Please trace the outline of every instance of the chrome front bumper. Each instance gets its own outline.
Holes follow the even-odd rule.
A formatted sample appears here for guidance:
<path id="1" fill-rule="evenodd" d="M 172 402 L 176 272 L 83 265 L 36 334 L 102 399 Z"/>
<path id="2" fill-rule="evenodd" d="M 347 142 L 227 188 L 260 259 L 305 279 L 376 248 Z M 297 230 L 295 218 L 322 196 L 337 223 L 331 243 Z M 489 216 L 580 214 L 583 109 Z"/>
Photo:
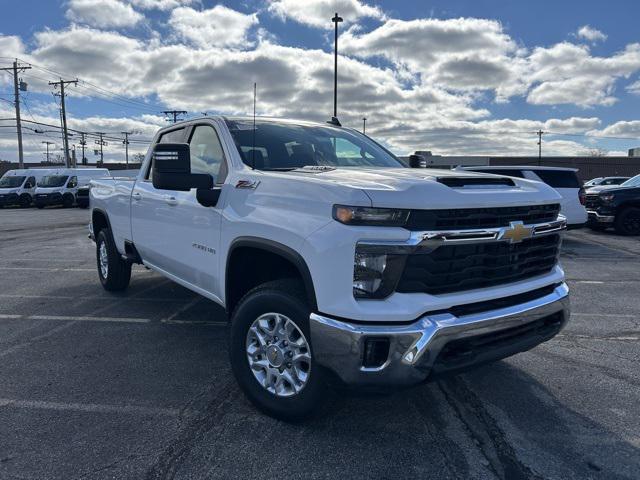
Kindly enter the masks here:
<path id="1" fill-rule="evenodd" d="M 615 216 L 602 215 L 597 212 L 598 211 L 592 210 L 587 210 L 587 213 L 590 221 L 594 221 L 600 223 L 613 223 L 615 220 Z"/>
<path id="2" fill-rule="evenodd" d="M 447 345 L 464 340 L 489 339 L 483 343 L 492 345 L 492 335 L 497 336 L 493 346 L 469 361 L 463 362 L 465 368 L 471 365 L 499 359 L 527 350 L 551 338 L 563 328 L 570 316 L 570 309 L 567 284 L 562 283 L 550 293 L 539 298 L 508 307 L 458 317 L 450 313 L 427 314 L 411 324 L 385 325 L 353 323 L 313 313 L 310 317 L 310 326 L 313 355 L 317 362 L 335 372 L 339 378 L 347 384 L 360 385 L 405 385 L 419 383 L 439 374 L 457 370 L 455 365 L 447 365 L 446 359 L 438 358 Z M 362 367 L 365 341 L 370 338 L 389 338 L 389 353 L 386 361 L 381 366 L 373 368 Z M 553 328 L 544 331 L 529 329 L 533 332 L 524 337 L 510 336 L 510 332 L 519 332 L 548 318 L 554 320 Z"/>

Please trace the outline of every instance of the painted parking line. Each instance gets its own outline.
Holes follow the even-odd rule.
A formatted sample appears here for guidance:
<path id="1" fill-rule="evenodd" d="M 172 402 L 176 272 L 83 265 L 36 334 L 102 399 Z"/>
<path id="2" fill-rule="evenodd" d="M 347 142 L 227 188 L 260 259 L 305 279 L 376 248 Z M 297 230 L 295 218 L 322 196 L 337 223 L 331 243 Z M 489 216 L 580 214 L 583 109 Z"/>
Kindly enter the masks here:
<path id="1" fill-rule="evenodd" d="M 35 271 L 58 272 L 95 272 L 96 268 L 59 268 L 37 267 L 10 267 L 0 266 L 0 270 L 17 271 Z"/>
<path id="2" fill-rule="evenodd" d="M 117 405 L 86 403 L 76 403 L 54 402 L 35 400 L 22 400 L 16 399 L 0 398 L 0 407 L 11 408 L 34 409 L 38 409 L 58 411 L 70 411 L 92 413 L 104 413 L 129 414 L 176 417 L 185 413 L 183 409 L 170 408 L 149 407 L 128 405 Z"/>
<path id="3" fill-rule="evenodd" d="M 154 320 L 146 318 L 118 317 L 79 316 L 55 315 L 29 315 L 7 314 L 0 314 L 0 320 L 29 320 L 52 321 L 85 322 L 127 323 L 137 324 L 161 323 L 165 324 L 188 325 L 217 326 L 223 327 L 229 324 L 224 321 L 188 320 L 175 319 L 174 317 L 158 320 Z"/>
<path id="4" fill-rule="evenodd" d="M 112 296 L 92 296 L 82 295 L 81 297 L 68 295 L 40 295 L 18 294 L 0 294 L 0 298 L 27 299 L 31 300 L 35 299 L 52 300 L 89 300 L 93 301 L 98 300 L 102 300 L 112 302 L 115 298 Z M 181 299 L 158 297 L 141 297 L 130 295 L 129 296 L 117 297 L 118 303 L 129 302 L 151 302 L 172 303 L 176 303 L 176 304 L 189 302 L 191 298 Z"/>

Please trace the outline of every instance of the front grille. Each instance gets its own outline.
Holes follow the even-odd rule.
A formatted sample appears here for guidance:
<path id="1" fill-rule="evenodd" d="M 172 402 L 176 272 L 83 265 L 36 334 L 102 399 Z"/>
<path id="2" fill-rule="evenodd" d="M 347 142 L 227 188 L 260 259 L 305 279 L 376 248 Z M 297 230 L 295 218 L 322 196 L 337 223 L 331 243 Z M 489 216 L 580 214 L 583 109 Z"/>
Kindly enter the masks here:
<path id="1" fill-rule="evenodd" d="M 511 207 L 451 209 L 443 210 L 411 210 L 406 228 L 413 231 L 430 230 L 469 229 L 492 228 L 509 226 L 510 222 L 521 221 L 525 224 L 543 223 L 556 220 L 560 209 L 560 204 L 550 204 L 546 205 L 522 206 Z"/>
<path id="2" fill-rule="evenodd" d="M 585 206 L 587 209 L 594 210 L 598 207 L 598 198 L 599 198 L 598 194 L 587 194 L 586 197 Z"/>
<path id="3" fill-rule="evenodd" d="M 525 240 L 519 243 L 497 242 L 469 244 L 445 244 L 430 252 L 428 247 L 421 247 L 414 253 L 407 256 L 405 267 L 396 288 L 399 293 L 416 293 L 441 294 L 495 286 L 518 281 L 548 273 L 556 265 L 560 243 L 560 235 L 554 234 Z"/>

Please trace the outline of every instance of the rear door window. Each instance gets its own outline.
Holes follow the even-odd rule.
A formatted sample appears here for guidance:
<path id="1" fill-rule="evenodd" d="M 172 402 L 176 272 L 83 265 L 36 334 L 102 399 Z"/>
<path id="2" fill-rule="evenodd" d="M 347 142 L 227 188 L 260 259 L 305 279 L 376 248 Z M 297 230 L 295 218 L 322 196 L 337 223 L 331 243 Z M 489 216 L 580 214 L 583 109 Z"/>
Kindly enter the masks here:
<path id="1" fill-rule="evenodd" d="M 543 182 L 554 188 L 574 188 L 578 189 L 582 186 L 577 176 L 576 172 L 568 170 L 532 170 Z"/>

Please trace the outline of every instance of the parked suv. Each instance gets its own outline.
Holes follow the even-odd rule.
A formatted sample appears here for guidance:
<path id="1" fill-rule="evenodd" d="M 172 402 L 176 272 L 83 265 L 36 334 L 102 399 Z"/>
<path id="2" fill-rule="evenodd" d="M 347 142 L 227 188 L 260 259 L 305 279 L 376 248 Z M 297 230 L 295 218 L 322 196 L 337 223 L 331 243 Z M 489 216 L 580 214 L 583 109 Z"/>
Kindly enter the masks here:
<path id="1" fill-rule="evenodd" d="M 137 179 L 111 179 L 92 181 L 90 235 L 95 239 L 98 276 L 106 291 L 127 289 L 133 263 L 139 263 L 225 307 L 230 319 L 229 357 L 235 377 L 248 398 L 263 411 L 280 418 L 297 419 L 309 414 L 323 400 L 325 384 L 335 381 L 353 385 L 411 385 L 533 348 L 557 334 L 569 318 L 568 290 L 558 259 L 565 219 L 559 215 L 561 195 L 545 184 L 524 179 L 498 177 L 464 171 L 409 169 L 378 143 L 350 128 L 311 122 L 210 116 L 172 125 L 156 134 Z"/>
<path id="2" fill-rule="evenodd" d="M 610 227 L 614 227 L 617 233 L 624 235 L 640 235 L 640 174 L 615 187 L 594 187 L 587 190 L 586 203 L 589 219 L 588 227 L 595 230 L 604 230 Z"/>
<path id="3" fill-rule="evenodd" d="M 466 170 L 529 179 L 543 182 L 555 189 L 562 196 L 561 205 L 561 213 L 567 218 L 568 228 L 582 228 L 586 223 L 588 218 L 585 206 L 585 192 L 577 175 L 577 169 L 556 167 L 524 166 L 473 166 L 469 167 L 458 167 Z"/>

